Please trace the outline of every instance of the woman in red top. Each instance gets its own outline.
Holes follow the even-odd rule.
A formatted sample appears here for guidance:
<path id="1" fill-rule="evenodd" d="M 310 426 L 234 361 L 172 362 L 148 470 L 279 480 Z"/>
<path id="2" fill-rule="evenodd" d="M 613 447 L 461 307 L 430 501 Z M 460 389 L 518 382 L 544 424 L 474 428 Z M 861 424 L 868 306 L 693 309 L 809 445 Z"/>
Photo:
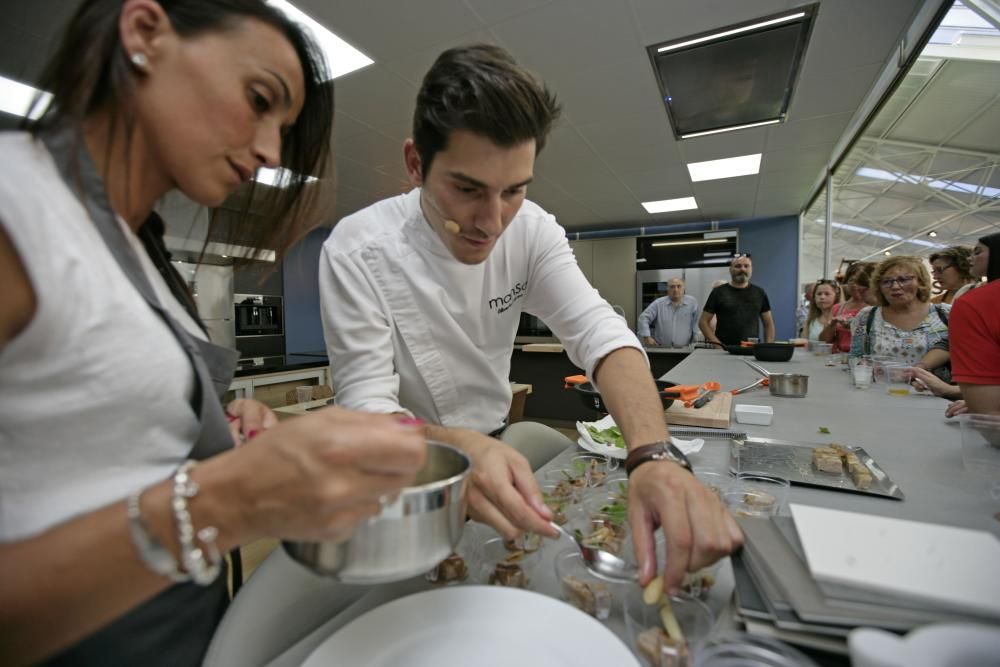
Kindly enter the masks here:
<path id="1" fill-rule="evenodd" d="M 860 310 L 870 304 L 866 299 L 869 281 L 875 265 L 869 262 L 855 262 L 848 267 L 845 275 L 847 292 L 850 298 L 843 303 L 835 304 L 831 310 L 832 318 L 820 333 L 819 338 L 822 342 L 833 343 L 835 352 L 849 352 L 851 347 L 851 331 L 854 319 Z"/>

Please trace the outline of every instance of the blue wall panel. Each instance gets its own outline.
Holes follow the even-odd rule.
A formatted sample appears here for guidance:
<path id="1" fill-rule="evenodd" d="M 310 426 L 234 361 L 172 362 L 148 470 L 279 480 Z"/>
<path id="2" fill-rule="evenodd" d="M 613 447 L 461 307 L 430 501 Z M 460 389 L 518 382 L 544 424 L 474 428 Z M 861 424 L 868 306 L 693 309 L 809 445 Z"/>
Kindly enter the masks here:
<path id="1" fill-rule="evenodd" d="M 798 287 L 799 236 L 797 215 L 780 217 L 720 222 L 720 229 L 739 229 L 739 251 L 752 254 L 753 268 L 752 283 L 761 287 L 768 293 L 776 328 L 776 336 L 779 340 L 795 337 L 795 312 L 798 302 Z"/>
<path id="2" fill-rule="evenodd" d="M 282 270 L 284 287 L 285 329 L 286 353 L 293 353 L 325 350 L 320 312 L 318 280 L 318 265 L 322 245 L 331 232 L 329 228 L 322 227 L 314 230 L 289 250 L 283 262 Z"/>

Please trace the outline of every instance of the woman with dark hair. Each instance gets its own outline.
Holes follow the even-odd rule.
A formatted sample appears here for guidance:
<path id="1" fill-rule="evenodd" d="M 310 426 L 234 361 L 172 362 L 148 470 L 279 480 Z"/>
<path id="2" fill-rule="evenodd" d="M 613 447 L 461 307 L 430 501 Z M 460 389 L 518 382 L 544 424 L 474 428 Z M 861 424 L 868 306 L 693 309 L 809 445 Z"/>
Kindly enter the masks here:
<path id="1" fill-rule="evenodd" d="M 1000 278 L 1000 232 L 979 238 L 972 252 L 972 264 L 970 272 L 977 280 L 985 278 L 988 283 Z"/>
<path id="2" fill-rule="evenodd" d="M 942 291 L 931 299 L 931 303 L 940 303 L 951 304 L 958 298 L 969 290 L 973 288 L 978 281 L 971 273 L 972 257 L 971 251 L 968 247 L 960 246 L 954 246 L 932 253 L 929 258 L 934 288 Z"/>
<path id="3" fill-rule="evenodd" d="M 237 353 L 210 344 L 165 261 L 149 218 L 155 201 L 175 189 L 202 206 L 215 207 L 252 180 L 258 167 L 284 168 L 283 186 L 254 198 L 255 233 L 244 230 L 240 245 L 284 251 L 312 222 L 321 202 L 333 119 L 333 101 L 321 56 L 299 27 L 261 0 L 90 0 L 75 13 L 40 85 L 54 96 L 44 113 L 21 132 L 0 134 L 0 279 L 6 291 L 0 321 L 0 567 L 4 575 L 0 636 L 4 664 L 197 665 L 228 603 L 223 552 L 264 536 L 305 540 L 345 538 L 379 507 L 378 499 L 410 483 L 426 454 L 422 428 L 390 416 L 363 415 L 332 408 L 271 427 L 269 411 L 256 401 L 234 401 L 223 409 L 220 398 L 230 383 Z"/>
<path id="4" fill-rule="evenodd" d="M 854 319 L 860 310 L 867 305 L 874 305 L 865 300 L 869 290 L 868 284 L 875 264 L 868 262 L 855 262 L 850 265 L 845 273 L 845 288 L 849 298 L 844 302 L 835 304 L 831 310 L 831 318 L 825 325 L 818 337 L 820 341 L 834 344 L 834 351 L 849 352 L 851 347 L 851 330 Z"/>

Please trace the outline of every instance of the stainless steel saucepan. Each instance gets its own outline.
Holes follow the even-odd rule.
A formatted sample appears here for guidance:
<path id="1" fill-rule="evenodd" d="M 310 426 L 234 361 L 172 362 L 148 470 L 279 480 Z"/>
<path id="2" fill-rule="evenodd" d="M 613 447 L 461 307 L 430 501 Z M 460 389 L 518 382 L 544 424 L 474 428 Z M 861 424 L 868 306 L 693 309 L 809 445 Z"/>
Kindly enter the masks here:
<path id="1" fill-rule="evenodd" d="M 284 549 L 291 557 L 315 572 L 346 583 L 371 584 L 398 581 L 428 571 L 449 555 L 460 540 L 466 517 L 466 484 L 472 463 L 465 454 L 451 446 L 428 441 L 428 458 L 412 486 L 403 489 L 396 500 L 384 504 L 379 514 L 361 524 L 348 540 L 341 542 L 283 542 Z"/>
<path id="2" fill-rule="evenodd" d="M 759 373 L 768 378 L 768 386 L 771 395 L 782 397 L 806 397 L 808 388 L 808 375 L 791 373 L 771 373 L 753 361 L 742 359 L 745 363 Z"/>

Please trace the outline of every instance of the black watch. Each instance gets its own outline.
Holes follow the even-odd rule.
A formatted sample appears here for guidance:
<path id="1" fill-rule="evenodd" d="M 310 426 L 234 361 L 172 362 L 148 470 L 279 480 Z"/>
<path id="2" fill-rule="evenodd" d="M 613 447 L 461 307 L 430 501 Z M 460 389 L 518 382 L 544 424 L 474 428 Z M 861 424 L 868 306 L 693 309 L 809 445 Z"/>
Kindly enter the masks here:
<path id="1" fill-rule="evenodd" d="M 640 465 L 649 461 L 669 460 L 692 472 L 692 467 L 686 455 L 669 440 L 664 440 L 630 450 L 627 456 L 625 464 L 626 473 L 630 476 L 634 469 Z"/>

